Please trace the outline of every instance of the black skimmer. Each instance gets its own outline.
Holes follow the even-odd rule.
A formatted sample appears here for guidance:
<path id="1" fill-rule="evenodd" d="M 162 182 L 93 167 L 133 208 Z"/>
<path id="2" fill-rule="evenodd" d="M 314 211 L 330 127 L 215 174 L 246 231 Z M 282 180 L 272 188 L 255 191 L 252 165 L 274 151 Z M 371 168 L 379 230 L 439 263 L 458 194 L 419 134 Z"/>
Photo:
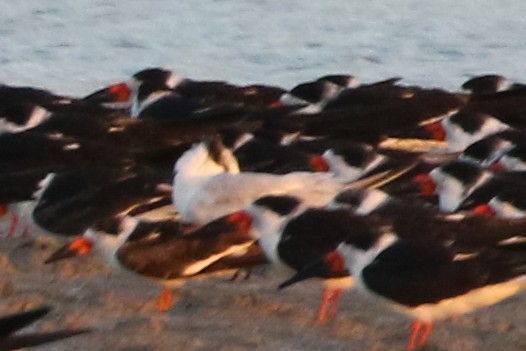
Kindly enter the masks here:
<path id="1" fill-rule="evenodd" d="M 281 102 L 286 105 L 308 105 L 312 104 L 317 105 L 316 111 L 322 110 L 325 104 L 326 104 L 338 96 L 343 90 L 360 86 L 359 80 L 354 76 L 346 74 L 328 74 L 311 81 L 300 83 L 281 96 Z M 305 111 L 305 113 L 309 113 L 309 111 Z"/>
<path id="2" fill-rule="evenodd" d="M 2 106 L 0 113 L 0 134 L 5 133 L 18 133 L 33 128 L 49 118 L 51 114 L 48 110 L 38 105 L 29 103 L 14 103 Z"/>
<path id="3" fill-rule="evenodd" d="M 511 126 L 487 114 L 473 111 L 461 111 L 433 123 L 426 125 L 425 128 L 433 134 L 433 138 L 437 140 L 443 140 L 447 141 L 449 152 L 461 152 L 474 143 L 490 135 L 498 133 L 503 131 L 512 129 Z"/>
<path id="4" fill-rule="evenodd" d="M 138 116 L 140 112 L 140 102 L 145 99 L 145 95 L 153 91 L 158 91 L 157 98 L 160 94 L 167 95 L 179 84 L 182 82 L 183 78 L 178 76 L 169 70 L 157 67 L 144 69 L 136 73 L 126 82 L 120 82 L 101 89 L 87 96 L 82 100 L 96 103 L 117 104 L 129 108 L 132 116 Z M 140 88 L 145 85 L 149 87 L 143 89 L 142 98 L 138 97 Z"/>
<path id="5" fill-rule="evenodd" d="M 317 81 L 326 81 L 337 85 L 344 89 L 355 88 L 359 87 L 361 84 L 358 78 L 353 75 L 347 74 L 327 74 L 329 75 L 325 75 L 318 78 Z"/>
<path id="6" fill-rule="evenodd" d="M 295 129 L 307 135 L 329 135 L 334 137 L 351 138 L 356 141 L 377 142 L 383 137 L 390 135 L 402 136 L 416 128 L 420 124 L 428 122 L 452 113 L 464 105 L 464 101 L 455 95 L 438 89 L 417 89 L 411 96 L 382 104 L 370 104 L 329 109 L 307 116 L 295 114 L 290 114 L 285 118 L 267 118 L 266 123 L 270 128 L 284 129 L 289 131 Z"/>
<path id="7" fill-rule="evenodd" d="M 465 107 L 466 111 L 478 112 L 491 115 L 505 123 L 520 129 L 523 129 L 526 125 L 526 121 L 522 112 L 523 107 L 526 102 L 526 85 L 519 83 L 513 83 L 505 90 L 484 94 L 473 94 L 469 96 L 469 100 Z"/>
<path id="8" fill-rule="evenodd" d="M 433 238 L 458 251 L 468 253 L 487 245 L 497 245 L 512 240 L 524 240 L 526 231 L 526 220 L 511 220 L 479 215 L 468 212 L 456 214 L 443 214 L 437 208 L 426 203 L 415 201 L 410 201 L 390 196 L 384 192 L 376 189 L 356 189 L 342 192 L 335 197 L 330 205 L 340 207 L 348 207 L 356 214 L 366 216 L 378 216 L 391 225 L 398 236 L 405 239 L 416 240 L 424 238 Z"/>
<path id="9" fill-rule="evenodd" d="M 491 170 L 483 168 L 471 162 L 458 160 L 454 160 L 434 169 L 428 174 L 423 174 L 415 178 L 416 182 L 421 183 L 421 195 L 429 195 L 436 193 L 438 197 L 438 204 L 441 211 L 448 212 L 452 212 L 463 209 L 486 203 L 500 192 L 518 187 L 520 188 L 524 186 L 524 179 L 521 173 L 516 174 L 509 172 L 505 173 L 500 171 L 496 173 Z"/>
<path id="10" fill-rule="evenodd" d="M 396 162 L 391 158 L 380 153 L 373 145 L 356 142 L 352 140 L 326 137 L 316 137 L 294 133 L 287 133 L 263 128 L 252 133 L 249 133 L 234 129 L 228 129 L 221 132 L 221 137 L 224 143 L 228 148 L 232 149 L 242 171 L 250 171 L 283 174 L 295 171 L 331 172 L 338 177 L 351 181 L 359 178 L 366 174 L 375 173 L 411 164 L 416 160 L 417 153 L 406 153 L 400 152 L 396 154 Z M 396 152 L 386 151 L 392 155 Z"/>
<path id="11" fill-rule="evenodd" d="M 28 131 L 20 133 L 8 133 L 0 135 L 0 174 L 6 175 L 11 173 L 36 171 L 45 172 L 56 172 L 74 169 L 97 167 L 124 167 L 135 164 L 130 155 L 124 150 L 116 148 L 110 149 L 103 144 L 68 137 L 61 135 L 51 135 Z"/>
<path id="12" fill-rule="evenodd" d="M 222 81 L 202 81 L 189 79 L 179 76 L 168 70 L 160 68 L 148 68 L 134 74 L 128 85 L 130 87 L 132 96 L 143 83 L 152 84 L 160 88 L 165 88 L 176 92 L 179 96 L 209 105 L 222 104 L 239 104 L 247 106 L 262 107 L 269 107 L 274 103 L 279 101 L 280 96 L 286 93 L 284 89 L 277 87 L 258 84 L 239 86 Z"/>
<path id="13" fill-rule="evenodd" d="M 522 189 L 515 189 L 511 190 L 506 190 L 501 192 L 490 200 L 487 205 L 490 209 L 489 214 L 493 214 L 497 216 L 497 217 L 514 219 L 519 218 L 524 218 L 526 215 L 526 192 Z"/>
<path id="14" fill-rule="evenodd" d="M 485 75 L 476 76 L 468 80 L 461 85 L 462 89 L 469 91 L 473 95 L 480 95 L 491 94 L 505 90 L 510 87 L 510 83 L 508 81 L 504 76 L 496 74 L 487 74 Z"/>
<path id="15" fill-rule="evenodd" d="M 350 86 L 340 92 L 336 98 L 328 102 L 326 109 L 332 109 L 351 108 L 361 106 L 370 106 L 376 104 L 385 104 L 402 99 L 411 97 L 418 88 L 398 85 L 396 84 L 402 79 L 397 77 L 377 82 Z"/>
<path id="16" fill-rule="evenodd" d="M 234 127 L 242 129 L 249 125 L 249 131 L 260 128 L 265 124 L 264 116 L 277 114 L 273 112 L 263 112 L 263 116 L 259 115 L 260 111 L 266 110 L 270 111 L 275 109 L 256 109 L 237 104 L 223 103 L 210 103 L 182 96 L 176 92 L 147 83 L 143 83 L 139 88 L 137 96 L 132 105 L 132 116 L 145 121 L 154 122 L 158 129 L 167 128 L 174 131 L 181 141 L 187 139 L 193 135 L 185 135 L 185 131 L 193 132 L 198 131 L 203 135 L 207 129 L 212 131 L 208 133 L 218 133 L 221 129 Z M 278 115 L 282 113 L 278 111 Z"/>
<path id="17" fill-rule="evenodd" d="M 325 272 L 335 265 L 349 268 L 356 282 L 358 289 L 378 302 L 386 303 L 395 310 L 413 318 L 412 331 L 408 344 L 408 350 L 416 350 L 424 347 L 435 321 L 471 312 L 477 309 L 495 304 L 526 289 L 526 255 L 522 247 L 511 249 L 492 247 L 485 247 L 470 255 L 458 254 L 447 246 L 432 240 L 409 240 L 399 237 L 396 232 L 387 226 L 381 226 L 365 231 L 349 231 L 347 238 L 337 249 L 279 286 L 283 287 L 313 276 L 318 276 L 320 271 Z"/>
<path id="18" fill-rule="evenodd" d="M 498 162 L 501 157 L 508 151 L 514 147 L 521 137 L 524 137 L 523 133 L 518 131 L 505 131 L 500 133 L 492 134 L 470 145 L 459 155 L 459 159 L 476 163 L 484 167 L 491 167 Z"/>
<path id="19" fill-rule="evenodd" d="M 43 306 L 22 312 L 7 315 L 0 317 L 0 351 L 14 350 L 31 347 L 68 338 L 73 336 L 90 332 L 90 329 L 78 329 L 62 330 L 51 332 L 33 333 L 28 333 L 18 334 L 17 331 L 33 323 L 50 312 L 52 308 Z"/>
<path id="20" fill-rule="evenodd" d="M 116 110 L 106 108 L 95 102 L 86 101 L 67 96 L 58 95 L 47 90 L 30 87 L 20 87 L 4 85 L 0 84 L 0 103 L 2 114 L 6 113 L 17 115 L 28 113 L 23 111 L 31 108 L 31 106 L 38 106 L 47 111 L 54 112 L 75 112 L 79 113 L 86 112 L 97 114 L 111 114 Z"/>
<path id="21" fill-rule="evenodd" d="M 506 149 L 501 156 L 498 161 L 496 168 L 511 172 L 526 172 L 526 144 L 522 143 Z"/>
<path id="22" fill-rule="evenodd" d="M 255 245 L 256 238 L 249 234 L 252 219 L 242 214 L 232 214 L 232 215 L 217 219 L 200 228 L 194 229 L 177 221 L 170 220 L 159 222 L 141 221 L 134 217 L 124 216 L 109 218 L 98 222 L 86 231 L 84 235 L 72 241 L 51 255 L 45 262 L 50 263 L 58 260 L 90 253 L 93 249 L 100 253 L 111 266 L 120 268 L 159 283 L 164 287 L 157 304 L 158 310 L 165 311 L 173 305 L 173 297 L 170 287 L 180 285 L 186 280 L 221 274 L 231 274 L 239 269 L 265 263 L 266 260 Z"/>
<path id="23" fill-rule="evenodd" d="M 242 172 L 259 172 L 279 174 L 284 174 L 295 171 L 309 171 L 311 154 L 287 142 L 288 135 L 277 131 L 261 130 L 250 133 L 231 129 L 221 132 L 221 137 L 225 146 L 232 150 Z"/>
<path id="24" fill-rule="evenodd" d="M 203 104 L 199 101 L 183 97 L 169 89 L 159 86 L 153 83 L 145 83 L 140 85 L 132 103 L 131 112 L 131 116 L 143 119 L 148 118 L 152 118 L 160 120 L 166 120 L 173 119 L 177 120 L 184 119 L 188 119 L 192 114 L 207 110 L 211 106 Z"/>
<path id="25" fill-rule="evenodd" d="M 274 196 L 270 195 L 259 198 L 243 210 L 230 215 L 230 217 L 251 218 L 251 234 L 257 239 L 262 251 L 278 272 L 289 274 L 294 271 L 300 271 L 316 260 L 335 249 L 343 239 L 350 227 L 359 230 L 367 225 L 367 219 L 352 214 L 346 209 L 305 208 L 305 204 L 299 198 L 291 196 Z M 326 274 L 320 274 L 319 278 L 323 279 L 324 291 L 321 304 L 317 316 L 317 320 L 322 322 L 329 318 L 333 318 L 337 311 L 339 300 L 342 290 L 352 288 L 353 282 L 348 271 L 342 267 L 339 271 L 335 270 Z"/>
<path id="26" fill-rule="evenodd" d="M 182 77 L 177 76 L 172 71 L 157 67 L 144 69 L 134 74 L 128 81 L 116 83 L 96 91 L 83 98 L 83 101 L 86 101 L 90 103 L 112 105 L 116 104 L 120 107 L 130 108 L 137 94 L 139 87 L 144 83 L 152 84 L 161 89 L 172 89 L 182 81 Z"/>
<path id="27" fill-rule="evenodd" d="M 117 83 L 101 89 L 85 97 L 83 101 L 111 106 L 132 108 L 140 87 L 145 84 L 158 91 L 171 91 L 183 98 L 206 105 L 229 104 L 256 107 L 272 107 L 281 105 L 280 98 L 287 91 L 279 87 L 255 84 L 240 86 L 221 81 L 202 81 L 189 79 L 176 75 L 172 71 L 161 68 L 155 67 L 142 70 L 134 74 L 128 81 Z M 139 114 L 137 109 L 131 114 Z"/>
<path id="28" fill-rule="evenodd" d="M 63 104 L 70 104 L 73 98 L 57 95 L 47 90 L 31 87 L 25 87 L 11 86 L 3 84 L 0 84 L 0 106 L 8 106 L 14 102 L 34 104 L 42 106 L 46 108 Z"/>
<path id="29" fill-rule="evenodd" d="M 127 169 L 138 163 L 157 168 L 159 159 L 166 150 L 169 166 L 165 168 L 165 174 L 170 178 L 173 163 L 182 150 L 179 142 L 173 147 L 153 146 L 155 148 L 160 147 L 160 150 L 143 150 L 139 147 L 135 150 L 132 144 L 127 144 L 124 148 L 121 144 L 116 147 L 108 147 L 108 143 L 101 141 L 96 137 L 91 140 L 93 133 L 89 131 L 80 138 L 63 135 L 64 130 L 56 132 L 51 128 L 44 128 L 43 124 L 50 122 L 56 123 L 57 119 L 51 118 L 31 130 L 18 133 L 8 133 L 0 135 L 0 164 L 2 168 L 1 179 L 21 177 L 20 181 L 25 187 L 25 194 L 34 192 L 36 180 L 34 176 L 42 178 L 49 172 L 67 172 L 73 170 L 100 168 L 114 169 L 118 168 Z M 69 131 L 73 125 L 73 130 L 90 129 L 93 124 L 83 125 L 74 117 L 61 119 L 64 124 L 59 123 Z M 24 200 L 31 200 L 31 197 L 11 198 L 2 196 L 2 203 Z M 151 142 L 156 141 L 160 138 L 150 137 Z M 19 189 L 19 184 L 8 188 Z M 104 125 L 102 129 L 111 128 L 111 126 Z M 27 177 L 31 178 L 29 184 L 25 181 Z M 141 140 L 140 145 L 146 145 Z M 10 180 L 9 184 L 16 184 Z"/>
<path id="30" fill-rule="evenodd" d="M 152 203 L 169 196 L 171 190 L 168 184 L 163 183 L 157 174 L 146 171 L 136 170 L 90 169 L 56 174 L 52 173 L 45 178 L 43 186 L 35 197 L 35 202 L 30 211 L 31 220 L 39 228 L 54 235 L 67 236 L 77 235 L 84 232 L 94 223 L 102 218 L 125 214 L 142 205 Z"/>
<path id="31" fill-rule="evenodd" d="M 46 172 L 35 171 L 37 172 L 18 172 L 0 176 L 0 181 L 3 185 L 0 197 L 0 203 L 1 213 L 0 217 L 10 220 L 10 224 L 5 233 L 3 233 L 5 237 L 25 236 L 29 236 L 29 222 L 28 218 L 34 205 L 35 200 L 38 196 L 40 189 L 45 186 Z"/>
<path id="32" fill-rule="evenodd" d="M 313 114 L 322 111 L 329 102 L 335 99 L 344 88 L 330 80 L 321 78 L 314 81 L 302 83 L 295 86 L 288 92 L 282 95 L 280 99 L 281 103 L 286 106 L 295 106 L 299 108 L 292 113 L 297 114 Z"/>
<path id="33" fill-rule="evenodd" d="M 232 150 L 238 162 L 241 171 L 263 172 L 267 173 L 284 174 L 295 171 L 331 172 L 338 177 L 351 181 L 360 177 L 379 166 L 385 164 L 386 157 L 376 153 L 373 146 L 357 143 L 351 140 L 303 136 L 296 134 L 287 134 L 277 131 L 263 129 L 252 133 L 234 130 L 227 130 L 221 133 L 221 137 L 225 145 Z"/>
<path id="34" fill-rule="evenodd" d="M 377 153 L 375 149 L 369 144 L 352 144 L 342 148 L 338 147 L 331 148 L 327 150 L 321 155 L 320 159 L 312 158 L 311 162 L 313 170 L 320 171 L 328 171 L 334 174 L 338 177 L 352 181 L 357 179 L 366 174 L 387 161 L 387 157 Z"/>
<path id="35" fill-rule="evenodd" d="M 173 90 L 184 97 L 197 100 L 203 103 L 215 105 L 218 104 L 228 104 L 254 108 L 259 108 L 280 107 L 282 104 L 280 100 L 281 96 L 286 94 L 286 90 L 280 87 L 259 84 L 255 84 L 240 86 L 220 81 L 200 81 L 185 79 Z"/>
<path id="36" fill-rule="evenodd" d="M 393 175 L 392 179 L 385 177 L 385 183 L 390 184 L 392 180 L 397 179 L 397 181 L 404 177 L 418 166 L 420 162 L 417 154 L 411 153 L 400 152 L 396 154 L 390 153 L 395 157 L 391 157 L 382 153 L 376 148 L 368 144 L 348 142 L 339 146 L 330 147 L 321 155 L 312 155 L 310 159 L 310 163 L 312 171 L 323 171 L 332 173 L 335 177 L 343 179 L 347 181 L 353 181 L 387 172 Z M 378 187 L 384 185 L 380 183 L 376 185 Z"/>
<path id="37" fill-rule="evenodd" d="M 208 135 L 215 133 L 236 121 L 235 119 L 215 120 L 201 120 L 194 123 L 186 123 L 175 121 L 158 121 L 133 119 L 119 115 L 111 116 L 102 116 L 87 114 L 53 113 L 47 120 L 28 131 L 51 139 L 74 140 L 81 144 L 94 147 L 104 147 L 114 152 L 120 152 L 130 156 L 134 155 L 144 160 L 150 154 L 154 155 L 158 152 L 169 152 L 170 148 L 185 150 L 189 147 L 189 143 L 195 142 Z M 242 128 L 250 131 L 258 128 L 262 125 L 256 121 L 243 121 L 235 124 Z M 178 157 L 180 153 L 174 152 L 174 160 Z"/>

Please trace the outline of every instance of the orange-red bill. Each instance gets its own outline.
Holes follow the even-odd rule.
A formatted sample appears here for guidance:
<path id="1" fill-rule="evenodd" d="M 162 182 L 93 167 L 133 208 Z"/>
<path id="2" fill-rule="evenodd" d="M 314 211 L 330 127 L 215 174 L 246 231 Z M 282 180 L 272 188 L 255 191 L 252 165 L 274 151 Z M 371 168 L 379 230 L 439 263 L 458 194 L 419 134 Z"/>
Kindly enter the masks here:
<path id="1" fill-rule="evenodd" d="M 131 96 L 131 91 L 127 84 L 125 83 L 119 83 L 111 86 L 107 88 L 107 92 L 114 96 L 115 102 L 128 102 Z"/>
<path id="2" fill-rule="evenodd" d="M 501 172 L 506 170 L 506 169 L 503 163 L 499 161 L 494 163 L 488 167 L 494 171 Z"/>
<path id="3" fill-rule="evenodd" d="M 496 215 L 495 211 L 487 204 L 482 204 L 477 206 L 471 211 L 474 213 L 479 215 L 494 216 Z"/>
<path id="4" fill-rule="evenodd" d="M 45 262 L 46 264 L 60 260 L 79 256 L 89 254 L 92 250 L 93 242 L 89 239 L 82 236 L 75 239 L 69 243 L 62 247 L 51 255 Z"/>
<path id="5" fill-rule="evenodd" d="M 277 100 L 275 101 L 271 103 L 270 103 L 269 107 L 272 108 L 276 108 L 283 107 L 284 105 L 282 101 L 281 100 Z"/>
<path id="6" fill-rule="evenodd" d="M 329 170 L 329 165 L 325 159 L 320 155 L 314 155 L 310 157 L 309 164 L 311 170 L 317 172 L 328 172 Z"/>
<path id="7" fill-rule="evenodd" d="M 241 233 L 247 233 L 251 230 L 252 224 L 252 216 L 246 211 L 238 211 L 227 216 L 225 220 L 228 223 L 232 223 L 236 225 L 237 226 L 237 230 Z"/>
<path id="8" fill-rule="evenodd" d="M 441 141 L 445 141 L 446 139 L 446 134 L 441 122 L 441 120 L 435 122 L 427 124 L 423 126 L 425 130 L 431 134 L 433 140 Z"/>
<path id="9" fill-rule="evenodd" d="M 436 188 L 436 184 L 429 174 L 425 173 L 421 174 L 419 174 L 413 177 L 412 181 L 418 185 L 420 189 L 420 194 L 423 196 L 431 196 L 435 194 Z"/>

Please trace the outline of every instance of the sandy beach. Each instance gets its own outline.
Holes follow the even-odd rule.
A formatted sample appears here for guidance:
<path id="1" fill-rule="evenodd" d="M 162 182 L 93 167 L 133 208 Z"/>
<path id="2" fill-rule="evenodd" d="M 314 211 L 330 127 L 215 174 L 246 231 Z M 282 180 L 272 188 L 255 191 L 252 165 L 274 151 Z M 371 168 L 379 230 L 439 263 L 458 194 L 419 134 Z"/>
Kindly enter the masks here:
<path id="1" fill-rule="evenodd" d="M 387 351 L 404 349 L 409 335 L 409 319 L 378 306 L 373 306 L 355 290 L 344 293 L 337 319 L 320 326 L 314 321 L 323 288 L 317 281 L 309 281 L 282 291 L 275 289 L 282 279 L 270 268 L 254 275 L 247 281 L 230 282 L 227 277 L 217 277 L 199 281 L 189 281 L 177 290 L 178 302 L 170 311 L 163 313 L 156 311 L 155 300 L 160 291 L 159 286 L 123 271 L 107 268 L 101 258 L 94 255 L 48 265 L 42 263 L 60 244 L 46 237 L 0 239 L 0 313 L 5 314 L 45 304 L 55 308 L 46 318 L 25 331 L 47 331 L 62 328 L 92 328 L 93 332 L 67 340 L 34 348 L 38 350 L 121 351 L 164 351 L 175 350 L 198 351 L 241 351 L 316 350 Z M 526 349 L 526 311 L 524 304 L 526 296 L 518 295 L 495 306 L 467 315 L 436 323 L 426 351 L 493 351 L 498 350 L 517 351 Z"/>

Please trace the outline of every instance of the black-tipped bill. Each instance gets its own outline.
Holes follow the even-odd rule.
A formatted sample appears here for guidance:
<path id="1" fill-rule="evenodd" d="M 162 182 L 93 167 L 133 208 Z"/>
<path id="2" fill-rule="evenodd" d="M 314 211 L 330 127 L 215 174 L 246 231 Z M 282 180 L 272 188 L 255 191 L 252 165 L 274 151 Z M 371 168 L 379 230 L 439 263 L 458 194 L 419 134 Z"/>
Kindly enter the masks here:
<path id="1" fill-rule="evenodd" d="M 5 316 L 0 318 L 0 339 L 4 338 L 13 333 L 19 329 L 23 328 L 50 312 L 51 308 L 47 306 L 43 306 L 27 311 L 13 314 Z"/>
<path id="2" fill-rule="evenodd" d="M 48 258 L 43 262 L 46 264 L 65 259 L 79 256 L 88 254 L 91 250 L 93 245 L 92 241 L 84 237 L 80 237 L 75 239 L 69 243 L 59 249 L 55 252 Z"/>
<path id="3" fill-rule="evenodd" d="M 316 278 L 323 278 L 327 277 L 331 275 L 331 266 L 323 259 L 321 259 L 299 271 L 292 277 L 279 285 L 277 289 L 283 289 L 289 286 L 307 279 Z"/>
<path id="4" fill-rule="evenodd" d="M 77 335 L 86 333 L 92 331 L 88 329 L 79 329 L 77 330 L 67 330 L 54 332 L 44 333 L 31 333 L 20 335 L 15 335 L 8 338 L 4 340 L 0 340 L 0 351 L 15 350 L 23 348 L 33 347 L 39 345 L 64 339 Z"/>

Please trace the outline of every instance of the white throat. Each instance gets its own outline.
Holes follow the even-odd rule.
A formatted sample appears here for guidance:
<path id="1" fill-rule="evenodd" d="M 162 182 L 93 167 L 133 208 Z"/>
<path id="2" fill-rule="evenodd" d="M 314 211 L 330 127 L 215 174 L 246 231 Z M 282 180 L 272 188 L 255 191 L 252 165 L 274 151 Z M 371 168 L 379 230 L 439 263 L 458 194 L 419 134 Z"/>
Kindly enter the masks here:
<path id="1" fill-rule="evenodd" d="M 118 266 L 118 262 L 116 256 L 117 251 L 128 239 L 137 226 L 139 222 L 138 220 L 132 217 L 125 217 L 120 227 L 120 231 L 118 235 L 113 235 L 90 228 L 83 234 L 86 238 L 91 239 L 94 244 L 94 247 L 97 252 L 102 255 L 107 262 L 114 267 Z"/>
<path id="2" fill-rule="evenodd" d="M 278 245 L 281 239 L 281 234 L 286 224 L 287 220 L 290 216 L 280 216 L 272 211 L 263 209 L 257 206 L 251 205 L 246 209 L 253 217 L 252 229 L 251 233 L 258 241 L 259 245 L 268 259 L 275 264 L 283 264 L 280 259 L 277 250 Z"/>
<path id="3" fill-rule="evenodd" d="M 388 231 L 380 236 L 374 246 L 367 250 L 360 249 L 345 243 L 340 244 L 338 250 L 344 257 L 347 266 L 351 271 L 353 276 L 358 278 L 360 285 L 364 286 L 361 276 L 362 271 L 370 264 L 374 261 L 377 256 L 387 248 L 395 243 L 399 239 L 396 235 L 390 231 Z"/>

